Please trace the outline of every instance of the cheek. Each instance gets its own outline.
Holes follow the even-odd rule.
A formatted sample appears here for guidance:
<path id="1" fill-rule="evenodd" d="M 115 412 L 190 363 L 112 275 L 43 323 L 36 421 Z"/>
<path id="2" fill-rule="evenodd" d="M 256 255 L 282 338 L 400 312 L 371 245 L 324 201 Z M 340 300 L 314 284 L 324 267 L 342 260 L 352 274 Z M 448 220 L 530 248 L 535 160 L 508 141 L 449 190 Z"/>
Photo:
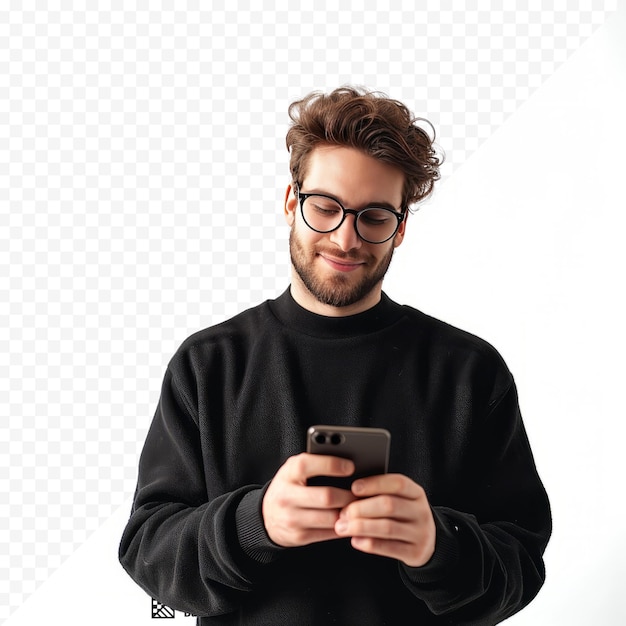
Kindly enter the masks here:
<path id="1" fill-rule="evenodd" d="M 384 255 L 380 255 L 379 259 L 383 261 L 383 259 L 388 263 L 393 255 L 394 251 L 397 246 L 394 239 L 394 244 L 389 246 Z"/>
<path id="2" fill-rule="evenodd" d="M 323 241 L 328 235 L 315 232 L 306 226 L 300 219 L 296 219 L 294 224 L 292 226 L 293 235 L 297 239 L 301 246 L 308 247 L 306 248 L 315 246 L 319 243 L 323 243 Z"/>

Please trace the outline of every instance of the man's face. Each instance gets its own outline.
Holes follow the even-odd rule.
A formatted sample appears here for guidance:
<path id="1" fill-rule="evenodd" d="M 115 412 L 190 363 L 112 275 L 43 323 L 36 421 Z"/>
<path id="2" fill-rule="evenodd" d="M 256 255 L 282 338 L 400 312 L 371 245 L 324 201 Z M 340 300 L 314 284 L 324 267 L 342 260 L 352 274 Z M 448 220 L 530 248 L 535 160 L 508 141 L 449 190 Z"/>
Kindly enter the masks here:
<path id="1" fill-rule="evenodd" d="M 359 238 L 354 227 L 355 215 L 347 215 L 339 229 L 324 234 L 313 231 L 304 223 L 294 190 L 289 188 L 285 208 L 287 221 L 291 226 L 290 249 L 294 278 L 292 289 L 297 300 L 307 308 L 330 315 L 352 314 L 368 308 L 379 301 L 383 278 L 389 266 L 394 250 L 404 238 L 405 220 L 392 240 L 379 244 L 370 244 Z M 376 204 L 392 205 L 398 212 L 401 208 L 404 175 L 401 171 L 381 162 L 353 148 L 330 146 L 323 146 L 315 149 L 310 155 L 301 189 L 301 193 L 318 193 L 331 196 L 339 200 L 346 208 L 358 210 Z"/>

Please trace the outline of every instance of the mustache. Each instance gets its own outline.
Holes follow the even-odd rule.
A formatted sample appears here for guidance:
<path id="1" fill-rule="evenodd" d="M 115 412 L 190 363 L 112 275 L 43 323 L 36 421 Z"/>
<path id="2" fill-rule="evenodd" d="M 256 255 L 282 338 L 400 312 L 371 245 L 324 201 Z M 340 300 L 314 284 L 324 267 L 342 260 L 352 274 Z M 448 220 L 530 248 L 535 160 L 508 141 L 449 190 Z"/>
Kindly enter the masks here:
<path id="1" fill-rule="evenodd" d="M 356 262 L 369 262 L 372 256 L 368 255 L 362 255 L 355 251 L 343 251 L 338 249 L 316 248 L 315 251 L 318 254 L 325 254 L 335 259 Z"/>

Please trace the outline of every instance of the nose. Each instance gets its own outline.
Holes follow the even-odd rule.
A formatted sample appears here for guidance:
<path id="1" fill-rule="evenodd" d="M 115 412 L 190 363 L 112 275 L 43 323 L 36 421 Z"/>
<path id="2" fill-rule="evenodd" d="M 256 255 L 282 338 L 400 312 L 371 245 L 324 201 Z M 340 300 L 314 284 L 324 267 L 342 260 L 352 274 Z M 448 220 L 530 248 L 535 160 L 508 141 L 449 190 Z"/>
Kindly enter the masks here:
<path id="1" fill-rule="evenodd" d="M 330 233 L 330 240 L 338 246 L 343 251 L 347 251 L 361 247 L 362 242 L 356 231 L 355 224 L 356 216 L 349 214 L 345 218 L 340 227 Z"/>

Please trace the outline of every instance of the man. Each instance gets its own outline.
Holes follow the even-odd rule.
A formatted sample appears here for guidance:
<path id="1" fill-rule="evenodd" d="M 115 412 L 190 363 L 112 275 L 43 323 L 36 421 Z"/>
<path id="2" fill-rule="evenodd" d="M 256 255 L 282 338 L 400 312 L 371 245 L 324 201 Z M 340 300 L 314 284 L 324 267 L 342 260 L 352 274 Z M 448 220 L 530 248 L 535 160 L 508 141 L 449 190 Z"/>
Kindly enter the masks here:
<path id="1" fill-rule="evenodd" d="M 381 288 L 395 248 L 404 240 L 409 206 L 430 194 L 441 165 L 431 139 L 404 105 L 374 93 L 344 87 L 327 95 L 313 94 L 289 107 L 293 123 L 287 135 L 292 179 L 285 196 L 284 210 L 290 233 L 292 284 L 283 295 L 187 339 L 173 358 L 165 376 L 161 398 L 142 453 L 133 510 L 121 542 L 120 559 L 125 569 L 147 592 L 169 606 L 198 615 L 198 624 L 313 625 L 496 624 L 524 607 L 536 594 L 544 581 L 543 553 L 551 531 L 549 503 L 535 467 L 519 411 L 514 380 L 497 352 L 486 342 L 389 299 Z M 385 427 L 392 435 L 389 473 L 356 480 L 350 490 L 307 484 L 313 476 L 348 476 L 355 470 L 349 460 L 303 452 L 307 428 L 316 424 Z"/>

